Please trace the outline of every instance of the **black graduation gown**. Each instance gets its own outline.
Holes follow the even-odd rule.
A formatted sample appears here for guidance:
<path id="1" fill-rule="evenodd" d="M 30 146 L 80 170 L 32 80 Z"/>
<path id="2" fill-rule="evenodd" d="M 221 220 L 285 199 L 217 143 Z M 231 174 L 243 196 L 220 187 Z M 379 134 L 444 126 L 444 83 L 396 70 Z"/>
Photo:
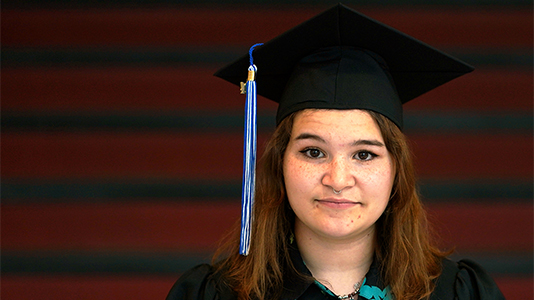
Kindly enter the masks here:
<path id="1" fill-rule="evenodd" d="M 443 272 L 436 282 L 436 287 L 429 300 L 496 300 L 505 299 L 494 281 L 478 264 L 470 260 L 462 260 L 458 262 L 454 262 L 448 259 L 443 259 Z M 203 263 L 184 273 L 174 285 L 167 296 L 167 300 L 237 300 L 236 294 L 224 284 L 219 277 L 213 275 L 214 267 Z M 280 300 L 295 300 L 300 299 L 313 300 L 333 300 L 338 299 L 330 295 L 313 282 L 293 274 L 284 274 L 284 288 Z M 389 288 L 384 286 L 381 280 L 377 264 L 373 263 L 360 290 L 358 300 L 381 299 L 388 294 Z M 292 260 L 297 270 L 305 274 L 311 274 L 302 261 L 300 254 L 294 247 L 291 251 Z M 389 295 L 390 299 L 395 299 Z"/>

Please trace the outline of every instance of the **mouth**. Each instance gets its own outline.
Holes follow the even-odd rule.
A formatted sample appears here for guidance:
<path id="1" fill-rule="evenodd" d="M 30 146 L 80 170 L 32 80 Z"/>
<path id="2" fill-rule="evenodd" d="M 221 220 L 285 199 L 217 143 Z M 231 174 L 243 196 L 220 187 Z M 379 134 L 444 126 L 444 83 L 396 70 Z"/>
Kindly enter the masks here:
<path id="1" fill-rule="evenodd" d="M 345 199 L 318 199 L 315 201 L 322 205 L 332 208 L 341 209 L 350 208 L 355 206 L 361 204 L 360 202 L 353 201 Z"/>

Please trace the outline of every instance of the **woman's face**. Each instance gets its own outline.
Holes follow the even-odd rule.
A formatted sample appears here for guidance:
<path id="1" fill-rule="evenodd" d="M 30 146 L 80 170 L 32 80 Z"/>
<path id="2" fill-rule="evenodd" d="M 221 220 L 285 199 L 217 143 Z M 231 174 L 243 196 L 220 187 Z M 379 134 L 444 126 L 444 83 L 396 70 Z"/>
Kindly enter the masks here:
<path id="1" fill-rule="evenodd" d="M 360 110 L 305 110 L 297 114 L 294 120 L 291 137 L 284 155 L 283 168 L 286 191 L 290 205 L 296 216 L 295 221 L 296 233 L 321 238 L 340 240 L 350 240 L 369 235 L 374 232 L 374 225 L 385 209 L 388 203 L 394 179 L 394 169 L 392 159 L 386 147 L 378 126 L 367 112 Z M 333 190 L 342 191 L 337 195 Z"/>

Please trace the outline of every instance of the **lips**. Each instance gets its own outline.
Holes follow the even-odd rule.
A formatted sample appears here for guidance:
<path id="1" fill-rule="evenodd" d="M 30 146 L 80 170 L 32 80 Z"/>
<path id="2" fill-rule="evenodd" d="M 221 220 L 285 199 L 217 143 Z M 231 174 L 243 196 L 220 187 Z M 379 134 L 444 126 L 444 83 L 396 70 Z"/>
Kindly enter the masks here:
<path id="1" fill-rule="evenodd" d="M 362 203 L 358 202 L 345 199 L 340 199 L 329 198 L 325 199 L 321 199 L 315 200 L 320 204 L 331 208 L 340 209 L 344 209 L 353 207 Z"/>

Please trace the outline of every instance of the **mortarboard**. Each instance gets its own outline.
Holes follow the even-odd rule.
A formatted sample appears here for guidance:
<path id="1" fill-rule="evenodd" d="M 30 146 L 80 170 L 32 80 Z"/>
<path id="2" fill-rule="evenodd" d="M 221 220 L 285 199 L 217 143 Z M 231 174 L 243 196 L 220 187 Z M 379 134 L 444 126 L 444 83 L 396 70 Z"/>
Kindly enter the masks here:
<path id="1" fill-rule="evenodd" d="M 257 83 L 257 94 L 279 103 L 277 124 L 290 113 L 306 108 L 371 109 L 386 116 L 402 128 L 402 104 L 455 78 L 472 71 L 471 66 L 401 32 L 357 12 L 341 3 L 332 8 L 291 29 L 254 50 L 254 63 L 258 66 Z M 249 65 L 249 56 L 243 57 L 217 71 L 214 75 L 237 85 L 246 79 Z M 361 60 L 367 60 L 373 57 L 376 61 L 375 66 L 357 64 Z M 304 73 L 314 71 L 315 77 L 306 79 Z M 335 86 L 339 80 L 344 80 L 347 85 Z M 339 73 L 328 70 L 340 66 Z M 392 87 L 394 91 L 383 91 Z M 372 94 L 374 99 L 368 99 Z M 344 107 L 339 103 L 344 101 Z"/>
<path id="2" fill-rule="evenodd" d="M 249 73 L 247 84 L 247 115 L 245 129 L 245 150 L 243 179 L 242 246 L 241 254 L 247 255 L 250 238 L 251 204 L 253 197 L 255 158 L 255 98 L 257 94 L 279 103 L 276 119 L 277 124 L 291 113 L 308 108 L 341 109 L 363 109 L 375 111 L 387 117 L 402 129 L 402 104 L 407 102 L 455 78 L 472 71 L 473 67 L 401 32 L 357 12 L 341 3 L 332 8 L 291 29 L 261 46 L 249 51 L 249 55 L 241 58 L 217 71 L 215 75 L 239 86 Z M 257 70 L 257 88 L 253 78 Z M 254 64 L 251 57 L 254 49 Z"/>

